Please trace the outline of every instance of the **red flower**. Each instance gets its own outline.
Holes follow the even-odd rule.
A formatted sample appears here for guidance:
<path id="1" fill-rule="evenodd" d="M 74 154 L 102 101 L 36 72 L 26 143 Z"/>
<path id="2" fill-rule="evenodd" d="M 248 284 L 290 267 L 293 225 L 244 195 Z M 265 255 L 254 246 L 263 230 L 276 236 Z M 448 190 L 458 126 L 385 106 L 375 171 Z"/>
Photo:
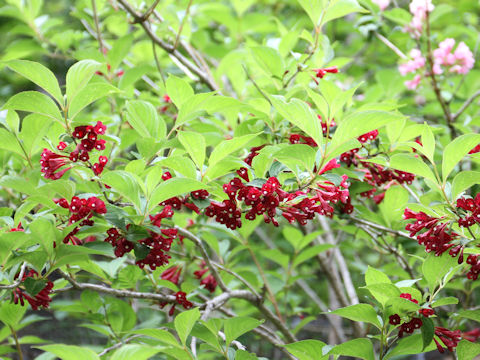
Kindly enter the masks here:
<path id="1" fill-rule="evenodd" d="M 20 287 L 15 288 L 13 291 L 13 302 L 16 304 L 20 303 L 23 307 L 26 299 L 31 306 L 33 310 L 38 310 L 39 307 L 48 308 L 51 301 L 49 295 L 54 285 L 51 281 L 47 281 L 45 287 L 34 296 L 29 295 L 27 292 Z M 38 273 L 34 270 L 30 270 L 29 272 L 23 275 L 22 280 L 21 278 L 22 283 L 28 278 L 38 278 Z"/>

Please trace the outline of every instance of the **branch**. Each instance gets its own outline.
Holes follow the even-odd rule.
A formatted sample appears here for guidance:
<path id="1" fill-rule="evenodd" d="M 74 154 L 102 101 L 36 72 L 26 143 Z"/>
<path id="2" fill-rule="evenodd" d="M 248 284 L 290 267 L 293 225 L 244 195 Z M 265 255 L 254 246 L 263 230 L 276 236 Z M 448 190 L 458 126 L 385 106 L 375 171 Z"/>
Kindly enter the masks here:
<path id="1" fill-rule="evenodd" d="M 454 114 L 452 116 L 453 121 L 455 121 L 472 103 L 476 98 L 480 96 L 480 90 L 477 90 L 476 92 L 467 99 L 458 111 Z"/>
<path id="2" fill-rule="evenodd" d="M 429 65 L 429 72 L 428 74 L 431 79 L 432 87 L 437 99 L 440 104 L 445 116 L 448 128 L 450 129 L 452 139 L 456 137 L 456 130 L 453 124 L 455 120 L 451 114 L 449 106 L 442 97 L 441 90 L 437 82 L 435 74 L 433 70 L 434 64 L 431 42 L 430 24 L 429 17 L 429 11 L 425 11 L 426 19 L 425 18 L 426 26 L 427 48 L 427 62 Z"/>
<path id="3" fill-rule="evenodd" d="M 176 297 L 173 295 L 168 295 L 152 293 L 136 292 L 137 291 L 123 290 L 113 289 L 102 285 L 86 283 L 79 283 L 68 274 L 58 269 L 60 276 L 66 280 L 71 284 L 74 289 L 83 290 L 87 289 L 102 293 L 104 293 L 118 297 L 145 299 L 153 300 L 161 302 L 176 303 Z M 200 308 L 201 304 L 194 304 L 194 306 L 199 306 Z"/>
<path id="4" fill-rule="evenodd" d="M 17 280 L 13 283 L 9 285 L 0 285 L 0 289 L 13 289 L 18 287 L 21 283 L 26 269 L 27 264 L 28 263 L 24 262 L 21 267 L 19 275 L 17 278 Z"/>
<path id="5" fill-rule="evenodd" d="M 386 38 L 382 35 L 378 33 L 375 33 L 376 37 L 381 41 L 388 47 L 393 51 L 401 58 L 405 60 L 409 58 L 397 47 Z"/>
<path id="6" fill-rule="evenodd" d="M 143 22 L 147 21 L 150 16 L 155 10 L 156 7 L 160 1 L 161 0 L 155 0 L 155 1 L 150 7 L 144 14 L 140 16 L 138 20 L 136 18 L 135 22 Z"/>
<path id="7" fill-rule="evenodd" d="M 386 232 L 411 239 L 410 235 L 408 233 L 396 230 L 391 229 L 381 225 L 365 220 L 358 218 L 354 216 L 349 217 L 355 221 L 361 224 L 367 225 L 373 228 Z"/>
<path id="8" fill-rule="evenodd" d="M 205 248 L 203 244 L 202 240 L 192 233 L 185 229 L 175 226 L 179 234 L 195 243 L 200 250 L 204 259 L 212 274 L 216 280 L 219 286 L 223 291 L 228 293 L 229 290 L 223 281 L 214 265 L 213 265 Z"/>
<path id="9" fill-rule="evenodd" d="M 125 344 L 136 338 L 143 336 L 141 335 L 134 335 L 130 337 L 105 349 L 97 355 L 100 356 L 102 356 L 115 349 L 119 348 Z"/>
<path id="10" fill-rule="evenodd" d="M 213 91 L 218 91 L 220 90 L 214 79 L 209 77 L 207 73 L 203 71 L 198 67 L 194 64 L 182 54 L 172 45 L 164 41 L 157 36 L 148 25 L 148 22 L 143 20 L 141 15 L 139 15 L 131 5 L 125 0 L 117 0 L 127 12 L 134 18 L 134 22 L 138 22 L 142 26 L 146 33 L 151 39 L 153 41 L 168 53 L 170 54 L 189 70 L 196 74 L 200 79 L 204 83 Z"/>

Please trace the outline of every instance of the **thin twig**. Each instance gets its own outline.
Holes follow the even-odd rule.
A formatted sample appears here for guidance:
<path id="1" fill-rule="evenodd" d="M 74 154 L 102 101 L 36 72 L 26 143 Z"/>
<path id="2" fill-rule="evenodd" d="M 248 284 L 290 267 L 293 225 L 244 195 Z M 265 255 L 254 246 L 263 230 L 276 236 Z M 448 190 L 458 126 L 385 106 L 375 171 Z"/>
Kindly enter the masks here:
<path id="1" fill-rule="evenodd" d="M 375 33 L 376 37 L 381 41 L 388 47 L 393 51 L 401 58 L 405 60 L 409 58 L 397 47 L 386 38 L 382 35 L 378 33 Z"/>
<path id="2" fill-rule="evenodd" d="M 121 347 L 125 344 L 133 340 L 142 336 L 143 335 L 140 335 L 136 334 L 111 346 L 110 347 L 105 349 L 97 355 L 100 356 L 102 356 L 113 350 L 117 349 Z"/>
<path id="3" fill-rule="evenodd" d="M 200 251 L 206 263 L 220 288 L 225 292 L 229 292 L 229 290 L 223 281 L 215 266 L 213 265 L 201 239 L 192 233 L 185 229 L 175 226 L 175 227 L 180 235 L 190 240 L 196 244 Z"/>
<path id="4" fill-rule="evenodd" d="M 430 77 L 433 90 L 446 118 L 446 122 L 451 134 L 452 139 L 457 137 L 456 130 L 453 124 L 455 119 L 453 118 L 448 104 L 444 100 L 433 69 L 434 65 L 433 55 L 431 41 L 430 24 L 429 15 L 429 11 L 425 11 L 426 17 L 425 21 L 426 25 L 427 49 L 427 62 L 429 66 L 428 72 L 428 76 Z"/>
<path id="5" fill-rule="evenodd" d="M 144 14 L 140 16 L 140 18 L 135 20 L 135 22 L 143 22 L 148 20 L 148 19 L 155 10 L 156 7 L 160 1 L 161 0 L 155 0 L 155 1 L 147 10 Z"/>
<path id="6" fill-rule="evenodd" d="M 207 73 L 194 64 L 181 53 L 170 44 L 160 39 L 150 27 L 148 21 L 143 21 L 141 16 L 136 11 L 126 0 L 118 0 L 122 7 L 142 26 L 146 33 L 151 39 L 153 41 L 168 53 L 170 54 L 183 65 L 189 70 L 196 74 L 200 79 L 204 83 L 212 90 L 218 91 L 220 90 L 218 86 L 213 78 L 209 77 Z"/>
<path id="7" fill-rule="evenodd" d="M 453 121 L 454 121 L 469 107 L 476 98 L 480 96 L 480 90 L 477 90 L 476 92 L 467 99 L 458 111 L 454 114 L 452 116 Z"/>
<path id="8" fill-rule="evenodd" d="M 21 283 L 26 269 L 27 264 L 28 263 L 24 262 L 21 267 L 20 272 L 15 282 L 9 285 L 0 285 L 0 289 L 13 289 L 18 287 Z"/>
<path id="9" fill-rule="evenodd" d="M 99 23 L 98 15 L 96 6 L 96 2 L 95 0 L 91 0 L 93 15 L 94 15 L 94 19 L 97 36 L 97 40 L 99 44 L 100 50 L 103 53 L 101 54 L 105 54 L 104 46 L 101 34 Z"/>
<path id="10" fill-rule="evenodd" d="M 179 27 L 179 29 L 176 36 L 173 48 L 176 49 L 178 45 L 181 34 L 182 31 L 186 20 L 187 19 L 189 14 L 190 8 L 193 2 L 193 0 L 189 0 L 189 2 L 186 9 L 185 16 L 183 17 Z"/>

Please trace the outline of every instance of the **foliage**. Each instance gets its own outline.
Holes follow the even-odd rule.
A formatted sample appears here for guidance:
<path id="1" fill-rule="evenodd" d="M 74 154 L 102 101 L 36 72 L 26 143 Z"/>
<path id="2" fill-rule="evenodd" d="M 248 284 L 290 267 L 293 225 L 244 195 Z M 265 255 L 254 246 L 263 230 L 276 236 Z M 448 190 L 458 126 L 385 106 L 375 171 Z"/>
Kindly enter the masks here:
<path id="1" fill-rule="evenodd" d="M 480 73 L 475 62 L 478 38 L 478 5 L 471 1 L 307 0 L 158 1 L 108 0 L 45 2 L 38 0 L 0 0 L 0 32 L 5 40 L 0 45 L 0 163 L 0 288 L 1 354 L 16 354 L 17 358 L 59 359 L 326 359 L 348 356 L 369 360 L 398 359 L 421 353 L 455 353 L 459 360 L 472 359 L 480 353 L 478 295 L 480 216 L 480 150 L 479 119 Z M 68 324 L 70 330 L 59 333 L 34 329 L 54 329 L 56 322 Z"/>

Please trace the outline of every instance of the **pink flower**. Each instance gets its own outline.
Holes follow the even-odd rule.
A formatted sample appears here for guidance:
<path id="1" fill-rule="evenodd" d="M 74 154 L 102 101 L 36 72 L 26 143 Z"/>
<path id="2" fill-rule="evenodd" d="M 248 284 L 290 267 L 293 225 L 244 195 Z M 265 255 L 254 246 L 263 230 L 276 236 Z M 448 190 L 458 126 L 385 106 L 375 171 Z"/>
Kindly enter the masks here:
<path id="1" fill-rule="evenodd" d="M 416 33 L 421 33 L 424 21 L 426 17 L 427 12 L 432 12 L 434 8 L 431 0 L 412 0 L 409 6 L 410 11 L 413 16 L 413 18 L 410 24 L 410 31 L 418 32 Z"/>
<path id="2" fill-rule="evenodd" d="M 464 42 L 460 42 L 454 52 L 452 52 L 455 45 L 455 40 L 451 38 L 447 38 L 439 44 L 439 47 L 433 51 L 434 61 L 434 66 L 433 70 L 435 74 L 439 74 L 443 73 L 442 66 L 446 67 L 450 67 L 449 71 L 459 74 L 467 74 L 473 66 L 475 61 L 472 53 L 468 47 Z"/>
<path id="3" fill-rule="evenodd" d="M 404 76 L 409 73 L 414 72 L 415 72 L 419 69 L 425 66 L 425 59 L 422 55 L 420 50 L 418 49 L 411 49 L 410 54 L 411 60 L 403 64 L 399 65 L 398 69 L 402 76 Z"/>
<path id="4" fill-rule="evenodd" d="M 375 4 L 377 4 L 381 11 L 384 11 L 390 4 L 390 0 L 373 0 L 371 1 Z"/>
<path id="5" fill-rule="evenodd" d="M 406 87 L 410 90 L 415 90 L 418 86 L 421 80 L 421 76 L 417 74 L 412 80 L 406 81 L 404 83 Z"/>
<path id="6" fill-rule="evenodd" d="M 457 47 L 453 55 L 455 56 L 456 63 L 450 70 L 450 72 L 455 72 L 459 74 L 464 74 L 468 73 L 473 66 L 475 61 L 472 53 L 468 47 L 464 42 L 460 42 Z"/>
<path id="7" fill-rule="evenodd" d="M 383 11 L 389 6 L 390 2 L 390 0 L 372 0 L 372 2 L 379 6 L 380 10 Z"/>

